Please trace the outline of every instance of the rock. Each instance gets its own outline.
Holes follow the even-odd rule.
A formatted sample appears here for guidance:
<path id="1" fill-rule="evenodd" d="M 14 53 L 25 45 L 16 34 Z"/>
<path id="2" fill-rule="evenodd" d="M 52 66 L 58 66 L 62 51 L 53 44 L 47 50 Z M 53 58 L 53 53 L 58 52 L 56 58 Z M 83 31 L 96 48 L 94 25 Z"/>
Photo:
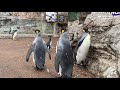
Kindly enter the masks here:
<path id="1" fill-rule="evenodd" d="M 108 68 L 103 74 L 104 77 L 107 78 L 119 78 L 119 76 L 117 72 L 117 68 L 112 66 Z"/>
<path id="2" fill-rule="evenodd" d="M 100 76 L 98 75 L 99 73 L 99 69 L 98 64 L 99 64 L 97 60 L 92 60 L 91 67 L 90 66 L 89 71 L 93 73 L 95 75 Z"/>
<path id="3" fill-rule="evenodd" d="M 73 43 L 73 41 L 70 41 L 71 46 Z"/>
<path id="4" fill-rule="evenodd" d="M 77 37 L 77 32 L 74 32 L 74 36 L 73 40 L 76 41 L 77 41 L 78 37 L 77 39 L 78 35 Z"/>
<path id="5" fill-rule="evenodd" d="M 108 15 L 91 14 L 87 16 L 87 18 L 86 18 L 84 24 L 87 25 L 88 23 L 90 23 L 90 26 L 109 26 L 112 23 L 113 16 L 109 14 Z M 93 22 L 92 21 L 93 21 Z M 90 22 L 91 22 L 91 23 Z"/>
<path id="6" fill-rule="evenodd" d="M 74 46 L 75 47 L 77 43 L 75 40 L 73 43 L 72 41 L 72 46 Z"/>
<path id="7" fill-rule="evenodd" d="M 120 24 L 120 16 L 114 16 L 113 19 L 112 25 L 116 25 Z"/>
<path id="8" fill-rule="evenodd" d="M 69 40 L 72 41 L 73 39 L 74 38 L 69 36 Z"/>
<path id="9" fill-rule="evenodd" d="M 50 72 L 50 70 L 48 68 L 46 69 L 49 74 Z"/>
<path id="10" fill-rule="evenodd" d="M 109 78 L 117 78 L 120 76 L 118 75 L 120 72 L 120 56 L 119 58 L 120 52 L 120 26 L 119 19 L 118 17 L 114 17 L 110 14 L 94 13 L 91 14 L 86 17 L 84 24 L 87 25 L 89 23 L 91 23 L 88 26 L 86 26 L 91 35 L 91 46 L 89 54 L 86 59 L 90 60 L 89 61 L 89 71 L 98 76 L 98 77 Z M 89 22 L 94 21 L 92 23 Z"/>
<path id="11" fill-rule="evenodd" d="M 41 15 L 41 12 L 12 12 L 12 15 L 18 17 L 20 19 L 38 19 L 39 20 L 45 16 Z"/>
<path id="12" fill-rule="evenodd" d="M 0 34 L 9 34 L 10 28 L 11 27 L 13 27 L 15 29 L 17 28 L 18 29 L 18 33 L 21 34 L 35 34 L 32 29 L 39 29 L 41 30 L 43 34 L 53 34 L 53 27 L 51 26 L 54 26 L 50 24 L 45 21 L 45 12 L 0 12 Z M 20 27 L 19 29 L 16 27 Z"/>
<path id="13" fill-rule="evenodd" d="M 113 16 L 111 14 L 102 14 L 102 13 L 100 14 L 100 13 L 93 13 L 88 15 L 86 19 L 86 18 L 84 23 L 86 25 L 90 23 L 90 26 L 108 26 L 111 25 L 112 22 L 113 20 Z M 91 22 L 91 23 L 90 22 Z"/>
<path id="14" fill-rule="evenodd" d="M 112 27 L 106 34 L 103 38 L 105 39 L 101 42 L 105 42 L 103 43 L 108 42 L 111 44 L 111 48 L 115 51 L 116 51 L 116 53 L 120 54 L 120 25 L 116 25 Z"/>
<path id="15" fill-rule="evenodd" d="M 120 55 L 118 55 L 118 71 L 120 75 Z"/>
<path id="16" fill-rule="evenodd" d="M 75 25 L 69 26 L 68 29 L 68 34 L 69 40 L 71 41 L 71 45 L 74 41 L 77 41 L 81 34 L 83 30 L 83 24 L 78 24 L 80 25 L 76 24 L 76 22 L 72 23 L 74 24 L 75 23 Z M 75 44 L 74 45 L 75 47 Z"/>
<path id="17" fill-rule="evenodd" d="M 99 63 L 98 61 L 99 65 L 99 71 L 102 72 L 106 71 L 107 68 L 112 66 L 116 66 L 115 62 L 111 60 L 112 61 L 107 60 L 104 58 L 100 58 L 98 59 Z"/>

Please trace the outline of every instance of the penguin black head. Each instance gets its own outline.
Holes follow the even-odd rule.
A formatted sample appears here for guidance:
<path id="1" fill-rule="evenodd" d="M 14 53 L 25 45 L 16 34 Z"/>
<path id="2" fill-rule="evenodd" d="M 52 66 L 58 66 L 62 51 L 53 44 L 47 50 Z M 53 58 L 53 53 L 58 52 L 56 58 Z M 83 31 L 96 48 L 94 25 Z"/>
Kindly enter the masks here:
<path id="1" fill-rule="evenodd" d="M 38 29 L 32 31 L 35 31 L 36 35 L 37 34 L 41 31 Z"/>
<path id="2" fill-rule="evenodd" d="M 13 32 L 17 32 L 17 30 L 13 30 Z"/>
<path id="3" fill-rule="evenodd" d="M 20 26 L 18 26 L 17 29 L 20 29 Z"/>

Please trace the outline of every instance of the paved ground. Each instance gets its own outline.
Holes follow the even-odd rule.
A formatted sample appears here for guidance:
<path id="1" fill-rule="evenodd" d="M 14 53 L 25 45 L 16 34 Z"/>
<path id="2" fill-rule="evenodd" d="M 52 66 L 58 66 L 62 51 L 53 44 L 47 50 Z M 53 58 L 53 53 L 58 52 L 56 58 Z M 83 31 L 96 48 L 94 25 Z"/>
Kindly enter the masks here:
<path id="1" fill-rule="evenodd" d="M 37 71 L 34 67 L 33 60 L 32 62 L 32 58 L 31 56 L 29 62 L 26 62 L 25 59 L 27 52 L 29 48 L 29 47 L 34 39 L 35 38 L 19 38 L 15 41 L 11 40 L 13 39 L 7 38 L 9 39 L 0 39 L 0 78 L 53 78 L 58 75 L 57 74 L 54 68 L 55 49 L 56 41 L 59 39 L 57 38 L 53 38 L 53 42 L 51 52 L 52 57 L 51 61 L 48 57 L 48 54 L 45 55 L 47 55 L 46 58 L 46 63 L 45 65 L 48 69 L 49 67 L 50 73 L 49 73 L 45 70 L 41 71 Z M 74 66 L 73 73 L 73 78 L 93 78 L 94 76 L 87 71 L 88 70 L 77 68 L 79 67 Z M 46 41 L 49 39 L 45 38 L 43 39 Z"/>

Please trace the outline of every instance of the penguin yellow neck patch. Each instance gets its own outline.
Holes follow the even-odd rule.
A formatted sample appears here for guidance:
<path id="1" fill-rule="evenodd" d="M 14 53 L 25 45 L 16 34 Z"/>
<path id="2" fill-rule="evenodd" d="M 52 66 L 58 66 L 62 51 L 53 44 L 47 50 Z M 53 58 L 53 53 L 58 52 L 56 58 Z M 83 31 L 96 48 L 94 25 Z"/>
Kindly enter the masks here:
<path id="1" fill-rule="evenodd" d="M 36 34 L 38 34 L 38 31 L 36 31 Z"/>
<path id="2" fill-rule="evenodd" d="M 37 36 L 40 31 L 41 30 L 35 30 L 36 36 Z"/>
<path id="3" fill-rule="evenodd" d="M 64 30 L 62 30 L 62 33 L 64 33 Z"/>

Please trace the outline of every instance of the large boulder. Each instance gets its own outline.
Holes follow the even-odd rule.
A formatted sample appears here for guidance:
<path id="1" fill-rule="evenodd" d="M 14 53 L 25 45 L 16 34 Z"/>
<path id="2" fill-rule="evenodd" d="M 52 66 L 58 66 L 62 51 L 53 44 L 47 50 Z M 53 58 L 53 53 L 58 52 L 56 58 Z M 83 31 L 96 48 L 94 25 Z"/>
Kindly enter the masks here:
<path id="1" fill-rule="evenodd" d="M 119 77 L 120 69 L 120 56 L 119 58 L 120 52 L 120 20 L 119 22 L 120 17 L 118 16 L 112 16 L 111 13 L 90 13 L 92 14 L 88 15 L 84 23 L 85 25 L 89 24 L 90 25 L 86 26 L 91 35 L 91 45 L 89 53 L 86 59 L 90 60 L 89 61 L 89 71 L 90 71 L 99 77 L 108 78 L 117 78 Z"/>
<path id="2" fill-rule="evenodd" d="M 75 46 L 76 44 L 74 45 L 74 42 L 77 42 L 78 38 L 79 38 L 83 30 L 83 24 L 78 24 L 78 23 L 77 24 L 76 23 L 73 23 L 73 25 L 68 27 L 68 35 L 69 35 L 69 40 L 70 40 L 71 45 Z M 74 25 L 75 24 L 75 25 Z"/>

